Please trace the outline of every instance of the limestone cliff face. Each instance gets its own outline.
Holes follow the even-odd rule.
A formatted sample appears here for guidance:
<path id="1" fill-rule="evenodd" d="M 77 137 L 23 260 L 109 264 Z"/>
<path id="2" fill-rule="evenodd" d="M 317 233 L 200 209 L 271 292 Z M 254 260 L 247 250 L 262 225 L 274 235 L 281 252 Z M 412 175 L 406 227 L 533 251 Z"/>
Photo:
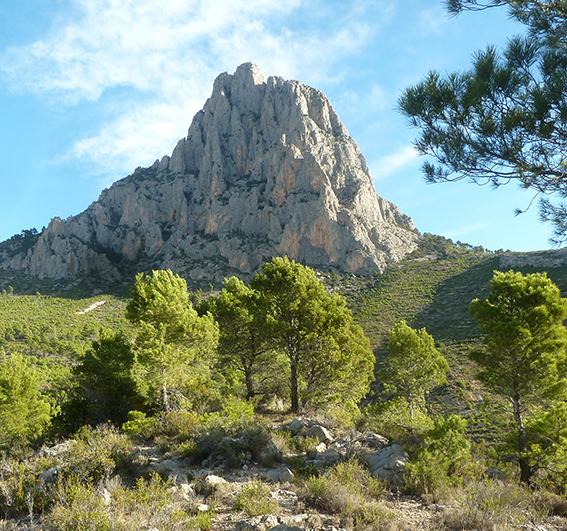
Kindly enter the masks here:
<path id="1" fill-rule="evenodd" d="M 189 279 L 218 279 L 228 274 L 251 274 L 269 257 L 285 255 L 312 266 L 329 267 L 359 274 L 370 273 L 402 258 L 416 247 L 417 237 L 411 220 L 394 205 L 376 194 L 366 162 L 324 94 L 299 82 L 270 77 L 266 82 L 255 65 L 248 63 L 240 66 L 233 76 L 224 72 L 216 79 L 211 96 L 194 118 L 185 139 L 179 141 L 172 154 L 112 185 L 84 212 L 66 220 L 54 219 L 32 248 L 25 252 L 0 255 L 0 268 L 17 270 L 22 269 L 41 278 L 64 279 L 95 272 L 109 279 L 118 279 L 126 266 L 170 268 Z"/>

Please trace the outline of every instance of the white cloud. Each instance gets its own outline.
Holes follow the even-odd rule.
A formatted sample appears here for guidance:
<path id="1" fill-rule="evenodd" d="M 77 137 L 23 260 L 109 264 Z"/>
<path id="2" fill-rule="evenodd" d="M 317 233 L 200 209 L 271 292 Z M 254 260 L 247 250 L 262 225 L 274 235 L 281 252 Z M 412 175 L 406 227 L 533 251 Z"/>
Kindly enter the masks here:
<path id="1" fill-rule="evenodd" d="M 177 106 L 175 115 L 170 104 L 158 104 L 137 107 L 130 111 L 121 115 L 115 120 L 105 126 L 95 135 L 75 142 L 67 155 L 68 158 L 73 158 L 86 162 L 97 161 L 97 172 L 119 175 L 130 173 L 138 165 L 147 165 L 166 154 L 170 154 L 177 141 L 184 136 L 191 119 L 203 102 L 189 101 Z"/>
<path id="2" fill-rule="evenodd" d="M 373 169 L 372 174 L 375 179 L 380 179 L 389 175 L 397 171 L 404 166 L 415 165 L 419 155 L 413 146 L 406 146 L 396 153 L 377 159 L 372 165 Z"/>
<path id="3" fill-rule="evenodd" d="M 440 2 L 436 7 L 422 10 L 418 15 L 418 26 L 422 35 L 438 35 L 443 31 L 449 21 L 449 18 L 443 5 Z"/>
<path id="4" fill-rule="evenodd" d="M 443 235 L 448 238 L 452 239 L 459 240 L 463 239 L 472 234 L 476 233 L 485 229 L 491 225 L 488 223 L 479 223 L 453 228 L 450 230 L 443 231 Z"/>
<path id="5" fill-rule="evenodd" d="M 99 102 L 103 94 L 106 108 L 110 105 L 116 110 L 113 119 L 74 144 L 66 155 L 93 164 L 95 172 L 113 170 L 131 171 L 133 165 L 145 164 L 170 151 L 176 140 L 185 134 L 194 112 L 200 108 L 210 93 L 213 79 L 224 70 L 233 71 L 241 62 L 250 61 L 257 63 L 265 76 L 273 74 L 306 80 L 313 84 L 323 79 L 340 78 L 341 72 L 333 68 L 340 60 L 363 47 L 372 30 L 357 18 L 346 21 L 332 20 L 334 32 L 327 25 L 312 27 L 307 24 L 291 30 L 285 25 L 286 17 L 308 16 L 312 7 L 299 0 L 276 2 L 271 0 L 134 0 L 76 0 L 79 16 L 54 29 L 42 39 L 28 45 L 9 48 L 0 57 L 0 70 L 14 89 L 34 92 L 64 107 L 87 101 Z M 107 92 L 115 87 L 128 87 L 127 96 Z"/>

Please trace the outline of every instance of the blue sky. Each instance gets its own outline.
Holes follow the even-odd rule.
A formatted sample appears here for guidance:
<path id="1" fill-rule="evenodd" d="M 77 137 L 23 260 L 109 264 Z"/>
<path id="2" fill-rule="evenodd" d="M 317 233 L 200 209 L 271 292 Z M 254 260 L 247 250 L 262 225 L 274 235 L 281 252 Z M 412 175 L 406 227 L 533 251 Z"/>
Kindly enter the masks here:
<path id="1" fill-rule="evenodd" d="M 240 63 L 256 62 L 265 77 L 276 75 L 301 81 L 324 92 L 368 161 L 378 194 L 398 205 L 402 211 L 412 217 L 418 229 L 487 248 L 523 251 L 547 249 L 551 227 L 539 222 L 535 205 L 526 213 L 515 218 L 514 208 L 527 208 L 532 196 L 510 184 L 495 191 L 465 183 L 425 185 L 420 169 L 422 161 L 410 146 L 417 133 L 395 109 L 400 92 L 434 69 L 444 73 L 468 68 L 473 53 L 489 44 L 501 46 L 523 27 L 509 20 L 502 8 L 448 18 L 441 0 L 141 0 L 22 0 L 0 2 L 0 185 L 0 241 L 31 227 L 40 229 L 56 216 L 63 218 L 80 213 L 113 182 L 171 152 L 178 139 L 185 137 L 192 118 L 210 94 L 215 76 L 224 71 L 233 72 Z"/>

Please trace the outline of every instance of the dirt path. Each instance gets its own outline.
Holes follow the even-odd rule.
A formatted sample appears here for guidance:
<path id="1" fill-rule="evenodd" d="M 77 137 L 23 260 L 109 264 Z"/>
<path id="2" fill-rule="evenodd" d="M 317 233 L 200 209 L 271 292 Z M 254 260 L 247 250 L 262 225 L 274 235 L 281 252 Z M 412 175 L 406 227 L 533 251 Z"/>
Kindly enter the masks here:
<path id="1" fill-rule="evenodd" d="M 104 301 L 98 301 L 94 303 L 84 310 L 75 312 L 78 315 L 85 314 L 106 303 L 108 301 L 102 300 Z"/>

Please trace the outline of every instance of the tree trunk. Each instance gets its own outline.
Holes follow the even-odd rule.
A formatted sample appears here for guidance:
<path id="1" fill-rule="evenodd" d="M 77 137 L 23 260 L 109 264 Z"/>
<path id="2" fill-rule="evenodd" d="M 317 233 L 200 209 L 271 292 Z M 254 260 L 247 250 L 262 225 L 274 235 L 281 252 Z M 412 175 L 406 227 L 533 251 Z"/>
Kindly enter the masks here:
<path id="1" fill-rule="evenodd" d="M 247 392 L 246 397 L 247 401 L 248 400 L 254 397 L 255 393 L 254 389 L 254 385 L 251 371 L 246 371 L 245 374 L 245 383 Z"/>
<path id="2" fill-rule="evenodd" d="M 164 385 L 162 388 L 162 402 L 164 410 L 166 413 L 170 412 L 170 407 L 168 393 L 167 387 Z"/>
<path id="3" fill-rule="evenodd" d="M 293 359 L 290 364 L 291 374 L 290 387 L 291 385 L 291 411 L 295 413 L 299 412 L 298 388 L 297 375 L 297 364 Z"/>
<path id="4" fill-rule="evenodd" d="M 518 461 L 520 469 L 520 482 L 530 486 L 533 472 L 532 468 L 529 464 L 527 457 L 528 444 L 526 431 L 523 423 L 520 400 L 518 396 L 512 399 L 514 418 L 517 426 L 518 434 Z"/>

